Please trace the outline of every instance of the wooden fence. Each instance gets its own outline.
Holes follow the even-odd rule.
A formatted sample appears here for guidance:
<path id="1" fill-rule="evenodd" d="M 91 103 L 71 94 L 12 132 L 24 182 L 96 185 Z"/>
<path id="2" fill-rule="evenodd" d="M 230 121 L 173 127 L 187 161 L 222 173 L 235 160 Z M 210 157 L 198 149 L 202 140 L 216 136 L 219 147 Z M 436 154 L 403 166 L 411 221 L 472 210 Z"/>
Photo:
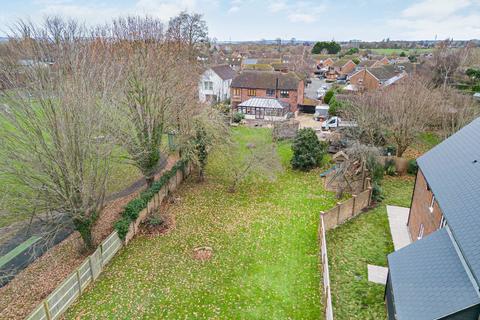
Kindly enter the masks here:
<path id="1" fill-rule="evenodd" d="M 96 280 L 107 264 L 121 248 L 129 242 L 139 231 L 139 225 L 145 220 L 149 213 L 159 208 L 166 195 L 175 190 L 180 183 L 191 173 L 191 165 L 186 165 L 185 176 L 181 169 L 169 181 L 152 199 L 136 220 L 132 222 L 123 244 L 117 232 L 113 231 L 101 244 L 92 255 L 91 255 L 72 273 L 68 276 L 66 280 L 51 293 L 27 318 L 29 320 L 54 320 L 59 318 L 77 298 L 81 295 L 88 285 Z"/>
<path id="2" fill-rule="evenodd" d="M 372 189 L 369 185 L 366 190 L 341 203 L 339 203 L 333 208 L 325 212 L 322 211 L 320 215 L 318 230 L 318 238 L 320 250 L 320 262 L 322 271 L 323 285 L 323 300 L 324 310 L 323 310 L 326 320 L 334 320 L 333 311 L 330 280 L 326 237 L 326 231 L 334 228 L 348 220 L 358 215 L 371 204 Z"/>

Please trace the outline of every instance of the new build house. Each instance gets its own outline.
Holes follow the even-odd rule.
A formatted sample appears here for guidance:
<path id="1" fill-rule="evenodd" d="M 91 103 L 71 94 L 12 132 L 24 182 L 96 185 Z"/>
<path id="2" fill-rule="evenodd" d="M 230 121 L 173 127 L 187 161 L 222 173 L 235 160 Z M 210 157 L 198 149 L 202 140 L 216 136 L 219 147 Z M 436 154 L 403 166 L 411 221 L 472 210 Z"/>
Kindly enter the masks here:
<path id="1" fill-rule="evenodd" d="M 297 77 L 294 73 L 286 73 L 271 71 L 243 71 L 232 80 L 231 87 L 231 101 L 233 110 L 241 112 L 247 115 L 255 116 L 256 119 L 264 119 L 266 115 L 270 115 L 271 113 L 284 115 L 289 112 L 296 112 L 299 104 L 303 104 L 304 90 L 304 82 Z M 283 110 L 278 110 L 280 106 Z M 261 98 L 252 100 L 252 98 Z M 276 102 L 268 100 L 276 100 Z M 244 103 L 250 100 L 250 102 Z"/>
<path id="2" fill-rule="evenodd" d="M 387 86 L 391 85 L 408 75 L 408 73 L 402 68 L 398 66 L 394 65 L 382 65 L 377 67 L 369 68 L 363 68 L 352 74 L 349 78 L 350 85 L 351 85 L 358 90 L 375 90 Z"/>
<path id="3" fill-rule="evenodd" d="M 419 170 L 417 175 L 408 222 L 408 227 L 413 243 L 393 253 L 388 256 L 389 273 L 385 295 L 389 320 L 417 320 L 452 319 L 478 320 L 480 315 L 480 135 L 480 117 L 418 159 Z"/>
<path id="4" fill-rule="evenodd" d="M 201 102 L 210 102 L 212 103 L 217 102 L 224 101 L 230 98 L 230 86 L 232 79 L 236 76 L 236 72 L 228 65 L 217 65 L 219 66 L 214 66 L 208 69 L 202 74 L 201 79 L 199 85 L 199 98 Z"/>

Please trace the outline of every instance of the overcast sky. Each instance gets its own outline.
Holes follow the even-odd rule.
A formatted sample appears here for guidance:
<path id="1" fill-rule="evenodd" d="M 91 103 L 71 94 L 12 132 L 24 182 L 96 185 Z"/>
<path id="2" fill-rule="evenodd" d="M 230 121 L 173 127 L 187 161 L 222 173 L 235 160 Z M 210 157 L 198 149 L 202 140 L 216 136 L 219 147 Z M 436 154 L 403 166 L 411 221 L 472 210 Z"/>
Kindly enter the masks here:
<path id="1" fill-rule="evenodd" d="M 209 35 L 221 41 L 230 40 L 253 40 L 282 38 L 289 39 L 293 37 L 303 40 L 343 40 L 358 39 L 368 41 L 380 40 L 387 37 L 393 40 L 416 40 L 453 37 L 455 39 L 465 39 L 480 38 L 480 0 L 310 0 L 300 1 L 278 0 L 114 0 L 0 0 L 0 34 L 5 35 L 8 25 L 20 18 L 39 21 L 46 15 L 52 14 L 77 18 L 90 24 L 103 23 L 114 17 L 138 14 L 146 14 L 166 20 L 184 10 L 203 14 L 209 27 Z"/>

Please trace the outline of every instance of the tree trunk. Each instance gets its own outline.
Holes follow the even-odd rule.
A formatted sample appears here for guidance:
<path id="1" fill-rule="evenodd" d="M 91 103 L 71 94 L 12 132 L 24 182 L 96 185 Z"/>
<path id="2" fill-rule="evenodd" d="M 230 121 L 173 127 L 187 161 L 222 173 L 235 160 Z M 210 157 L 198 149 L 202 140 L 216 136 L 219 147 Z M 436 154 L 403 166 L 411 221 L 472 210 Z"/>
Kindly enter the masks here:
<path id="1" fill-rule="evenodd" d="M 90 250 L 94 248 L 94 246 L 92 232 L 93 219 L 74 219 L 74 224 L 75 228 L 80 234 L 85 246 L 87 250 Z"/>
<path id="2" fill-rule="evenodd" d="M 147 185 L 147 189 L 148 189 L 153 185 L 155 177 L 154 176 L 154 175 L 150 176 L 147 176 L 145 177 Z"/>
<path id="3" fill-rule="evenodd" d="M 198 178 L 198 182 L 203 182 L 205 180 L 204 175 L 204 168 L 200 166 L 199 169 Z"/>

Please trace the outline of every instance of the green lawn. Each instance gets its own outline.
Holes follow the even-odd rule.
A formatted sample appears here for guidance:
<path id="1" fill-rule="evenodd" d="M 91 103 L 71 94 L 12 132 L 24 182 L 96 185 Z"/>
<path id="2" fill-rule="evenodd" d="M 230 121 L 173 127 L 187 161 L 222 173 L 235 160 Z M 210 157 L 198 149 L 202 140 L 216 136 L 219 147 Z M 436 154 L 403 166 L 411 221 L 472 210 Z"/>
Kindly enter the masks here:
<path id="1" fill-rule="evenodd" d="M 383 183 L 383 187 L 386 197 L 384 201 L 374 209 L 362 215 L 327 233 L 327 242 L 329 258 L 331 285 L 335 319 L 341 320 L 360 319 L 386 319 L 386 312 L 384 302 L 384 286 L 368 282 L 367 271 L 367 264 L 387 266 L 387 255 L 394 251 L 386 210 L 386 205 L 393 205 L 409 207 L 413 188 L 414 177 L 386 177 Z"/>
<path id="2" fill-rule="evenodd" d="M 401 52 L 405 52 L 405 54 L 410 55 L 414 54 L 413 55 L 431 52 L 434 50 L 430 48 L 409 49 L 401 49 L 387 48 L 385 49 L 369 49 L 373 52 L 379 54 L 388 55 L 392 55 L 394 54 L 399 55 Z"/>
<path id="3" fill-rule="evenodd" d="M 177 195 L 182 199 L 171 208 L 171 213 L 175 215 L 176 225 L 170 233 L 156 237 L 138 237 L 115 257 L 98 280 L 67 313 L 67 319 L 263 319 L 322 319 L 318 259 L 317 228 L 319 212 L 335 205 L 334 194 L 324 190 L 322 181 L 319 177 L 320 169 L 307 173 L 291 171 L 287 166 L 291 153 L 289 143 L 279 143 L 278 152 L 285 169 L 273 182 L 251 178 L 241 185 L 236 194 L 228 193 L 224 181 L 225 177 L 216 171 L 226 164 L 219 153 L 210 159 L 206 182 L 198 184 L 192 179 L 182 185 Z M 271 141 L 271 130 L 238 128 L 233 130 L 235 139 L 244 145 L 249 142 Z M 215 252 L 213 258 L 205 263 L 192 259 L 192 250 L 199 246 L 211 246 Z"/>

